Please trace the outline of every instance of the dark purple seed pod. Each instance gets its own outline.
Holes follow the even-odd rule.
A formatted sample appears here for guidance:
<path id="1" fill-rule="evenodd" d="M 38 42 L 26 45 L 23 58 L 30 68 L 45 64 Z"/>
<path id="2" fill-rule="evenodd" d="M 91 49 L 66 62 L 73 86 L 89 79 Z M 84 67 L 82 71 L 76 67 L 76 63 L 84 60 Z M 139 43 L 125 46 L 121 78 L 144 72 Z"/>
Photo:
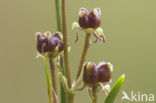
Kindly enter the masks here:
<path id="1" fill-rule="evenodd" d="M 101 12 L 99 8 L 94 8 L 96 9 L 93 9 L 90 13 L 88 17 L 89 19 L 89 26 L 90 28 L 94 28 L 95 29 L 99 27 L 101 22 L 100 15 L 101 17 Z"/>
<path id="2" fill-rule="evenodd" d="M 98 75 L 99 77 L 98 70 L 96 68 L 96 64 L 91 62 L 88 62 L 84 64 L 84 70 L 83 79 L 85 83 L 90 85 L 91 84 L 92 85 L 98 82 Z"/>
<path id="3" fill-rule="evenodd" d="M 62 38 L 60 33 L 58 32 L 54 33 L 49 39 L 49 51 L 52 52 L 53 52 L 56 47 L 58 47 L 58 49 L 59 51 L 57 52 L 61 52 L 63 49 L 63 41 L 60 39 Z"/>
<path id="4" fill-rule="evenodd" d="M 99 77 L 98 82 L 109 82 L 111 80 L 113 67 L 112 64 L 103 62 L 100 62 L 97 67 L 99 73 Z"/>
<path id="5" fill-rule="evenodd" d="M 49 46 L 48 42 L 48 38 L 42 33 L 36 33 L 37 45 L 37 49 L 39 53 L 43 53 L 48 52 Z"/>
<path id="6" fill-rule="evenodd" d="M 88 15 L 89 13 L 87 9 L 83 8 L 81 8 L 79 12 L 79 23 L 80 27 L 85 28 L 83 29 L 89 28 L 89 20 Z"/>

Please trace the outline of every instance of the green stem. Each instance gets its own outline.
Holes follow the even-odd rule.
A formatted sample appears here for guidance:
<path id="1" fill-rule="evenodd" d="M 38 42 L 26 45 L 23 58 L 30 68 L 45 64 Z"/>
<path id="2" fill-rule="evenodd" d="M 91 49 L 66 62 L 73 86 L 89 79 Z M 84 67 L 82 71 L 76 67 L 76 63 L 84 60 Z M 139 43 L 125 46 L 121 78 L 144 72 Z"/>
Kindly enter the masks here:
<path id="1" fill-rule="evenodd" d="M 61 9 L 61 0 L 55 0 L 55 3 L 56 13 L 57 25 L 58 31 L 62 32 L 62 22 Z"/>
<path id="2" fill-rule="evenodd" d="M 65 4 L 65 0 L 62 0 L 62 17 L 63 31 L 63 42 L 64 46 L 63 44 L 64 52 L 64 58 L 66 73 L 66 75 L 69 88 L 71 88 L 71 84 L 70 71 L 69 67 L 68 54 L 67 38 L 67 34 L 66 21 L 66 13 Z"/>
<path id="3" fill-rule="evenodd" d="M 64 46 L 63 44 L 64 48 L 64 59 L 66 72 L 66 76 L 69 89 L 70 87 L 71 89 L 71 79 L 70 74 L 69 63 L 68 59 L 69 61 L 68 56 L 68 50 L 67 39 L 67 35 L 66 20 L 66 10 L 65 3 L 66 5 L 65 0 L 62 0 L 62 17 L 63 31 L 63 42 Z M 68 95 L 68 103 L 74 103 L 74 96 L 71 96 L 69 93 Z"/>
<path id="4" fill-rule="evenodd" d="M 53 87 L 56 94 L 57 94 L 57 83 L 56 72 L 53 59 L 52 57 L 49 57 L 49 61 L 51 73 L 51 75 L 52 87 Z"/>
<path id="5" fill-rule="evenodd" d="M 61 99 L 61 103 L 67 103 L 67 98 L 65 90 L 61 81 L 60 79 L 60 84 L 61 82 L 60 86 L 61 90 L 60 91 Z M 62 70 L 63 75 L 67 74 L 65 72 L 65 67 L 64 69 L 62 62 L 61 65 L 63 72 Z M 61 58 L 61 60 L 62 60 L 62 59 Z"/>
<path id="6" fill-rule="evenodd" d="M 45 70 L 47 82 L 48 94 L 49 99 L 49 103 L 53 103 L 53 97 L 52 94 L 53 96 L 52 91 L 52 87 L 51 83 L 50 76 L 48 69 L 47 63 L 45 57 L 43 57 L 43 59 Z"/>
<path id="7" fill-rule="evenodd" d="M 93 96 L 92 103 L 97 103 L 97 89 L 98 89 L 97 85 L 96 85 L 92 87 L 92 92 Z"/>
<path id="8" fill-rule="evenodd" d="M 61 2 L 62 4 L 61 0 L 55 0 L 56 16 L 57 22 L 57 27 L 58 31 L 62 32 L 62 18 L 61 13 L 62 15 L 61 6 Z M 60 90 L 61 88 L 60 93 L 61 98 L 59 99 L 61 99 L 61 103 L 67 103 L 66 94 L 66 93 L 63 87 L 62 83 L 60 83 Z M 65 73 L 65 69 L 63 65 L 63 58 L 61 58 L 60 61 L 61 66 L 63 71 L 63 75 L 67 74 Z"/>
<path id="9" fill-rule="evenodd" d="M 74 96 L 72 95 L 68 95 L 68 103 L 74 103 Z"/>
<path id="10" fill-rule="evenodd" d="M 90 34 L 88 33 L 86 33 L 86 35 L 84 45 L 82 54 L 79 66 L 76 78 L 77 80 L 78 78 L 81 73 L 83 65 L 85 61 L 85 59 L 89 46 L 88 42 L 89 43 Z"/>

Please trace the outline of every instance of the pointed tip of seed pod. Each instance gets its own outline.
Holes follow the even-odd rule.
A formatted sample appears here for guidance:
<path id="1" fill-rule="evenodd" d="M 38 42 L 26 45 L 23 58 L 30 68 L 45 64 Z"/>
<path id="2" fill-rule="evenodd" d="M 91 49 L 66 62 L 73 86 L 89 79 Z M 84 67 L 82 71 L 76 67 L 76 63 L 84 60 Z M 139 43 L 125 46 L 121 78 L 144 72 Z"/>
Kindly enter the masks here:
<path id="1" fill-rule="evenodd" d="M 37 39 L 41 34 L 41 32 L 37 32 L 35 35 L 35 40 L 37 40 Z"/>
<path id="2" fill-rule="evenodd" d="M 95 15 L 98 19 L 100 15 L 101 17 L 101 10 L 98 8 L 94 8 L 92 11 L 94 15 Z"/>
<path id="3" fill-rule="evenodd" d="M 47 32 L 46 30 L 45 35 L 48 39 L 51 37 L 51 33 L 48 31 Z"/>
<path id="4" fill-rule="evenodd" d="M 99 15 L 99 14 L 98 10 L 94 9 L 93 12 L 93 13 L 97 18 Z"/>
<path id="5" fill-rule="evenodd" d="M 99 15 L 101 15 L 101 12 L 100 8 L 95 8 L 98 12 Z"/>
<path id="6" fill-rule="evenodd" d="M 77 22 L 73 22 L 72 29 L 76 29 L 81 27 L 80 26 Z"/>
<path id="7" fill-rule="evenodd" d="M 91 69 L 93 66 L 92 62 L 91 64 L 90 62 L 87 66 L 88 69 Z"/>
<path id="8" fill-rule="evenodd" d="M 80 17 L 84 16 L 85 12 L 84 8 L 80 8 L 79 13 L 79 14 Z"/>

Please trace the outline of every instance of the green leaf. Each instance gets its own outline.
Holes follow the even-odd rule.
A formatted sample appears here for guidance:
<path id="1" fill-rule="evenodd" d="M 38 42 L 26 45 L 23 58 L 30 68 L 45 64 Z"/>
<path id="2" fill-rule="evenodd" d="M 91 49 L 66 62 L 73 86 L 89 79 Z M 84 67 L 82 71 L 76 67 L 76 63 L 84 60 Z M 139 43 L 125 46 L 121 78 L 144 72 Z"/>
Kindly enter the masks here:
<path id="1" fill-rule="evenodd" d="M 124 81 L 125 77 L 124 73 L 117 81 L 112 88 L 110 92 L 106 98 L 104 102 L 105 103 L 113 103 L 122 85 Z"/>

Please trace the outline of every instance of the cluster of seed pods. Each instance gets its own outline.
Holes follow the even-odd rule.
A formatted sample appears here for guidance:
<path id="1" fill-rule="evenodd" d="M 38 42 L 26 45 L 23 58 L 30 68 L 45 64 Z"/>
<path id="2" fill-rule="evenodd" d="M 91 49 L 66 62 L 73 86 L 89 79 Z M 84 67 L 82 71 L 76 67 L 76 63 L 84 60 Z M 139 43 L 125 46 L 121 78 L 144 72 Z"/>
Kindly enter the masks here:
<path id="1" fill-rule="evenodd" d="M 100 18 L 101 12 L 99 8 L 96 8 L 92 10 L 91 11 L 90 13 L 87 9 L 83 8 L 81 8 L 79 12 L 79 23 L 80 27 L 85 28 L 83 29 L 91 28 L 95 29 L 99 27 L 101 22 L 100 23 Z"/>
<path id="2" fill-rule="evenodd" d="M 100 15 L 101 17 L 101 12 L 99 8 L 95 8 L 90 11 L 90 13 L 86 8 L 82 8 L 79 10 L 79 14 L 78 23 L 76 22 L 73 23 L 73 28 L 72 26 L 73 30 L 75 28 L 79 28 L 83 30 L 88 34 L 94 34 L 94 35 L 96 39 L 94 42 L 95 43 L 98 41 L 96 40 L 101 40 L 99 41 L 104 43 L 106 42 L 105 37 L 103 31 L 103 30 L 101 27 L 100 29 L 101 19 Z M 76 32 L 76 37 L 75 41 L 79 40 L 78 39 L 77 40 L 78 36 Z"/>
<path id="3" fill-rule="evenodd" d="M 83 77 L 84 83 L 89 85 L 93 85 L 100 82 L 102 83 L 106 83 L 111 81 L 112 74 L 113 68 L 112 64 L 104 62 L 100 62 L 96 67 L 96 64 L 92 62 L 88 62 L 84 64 L 84 72 Z"/>
<path id="4" fill-rule="evenodd" d="M 63 40 L 62 35 L 60 32 L 56 32 L 53 34 L 49 33 L 51 32 L 42 33 L 38 32 L 37 34 L 36 32 L 37 45 L 37 49 L 40 54 L 47 53 L 49 53 L 56 54 L 52 56 L 56 56 L 59 52 L 63 51 L 63 43 L 62 38 Z"/>

